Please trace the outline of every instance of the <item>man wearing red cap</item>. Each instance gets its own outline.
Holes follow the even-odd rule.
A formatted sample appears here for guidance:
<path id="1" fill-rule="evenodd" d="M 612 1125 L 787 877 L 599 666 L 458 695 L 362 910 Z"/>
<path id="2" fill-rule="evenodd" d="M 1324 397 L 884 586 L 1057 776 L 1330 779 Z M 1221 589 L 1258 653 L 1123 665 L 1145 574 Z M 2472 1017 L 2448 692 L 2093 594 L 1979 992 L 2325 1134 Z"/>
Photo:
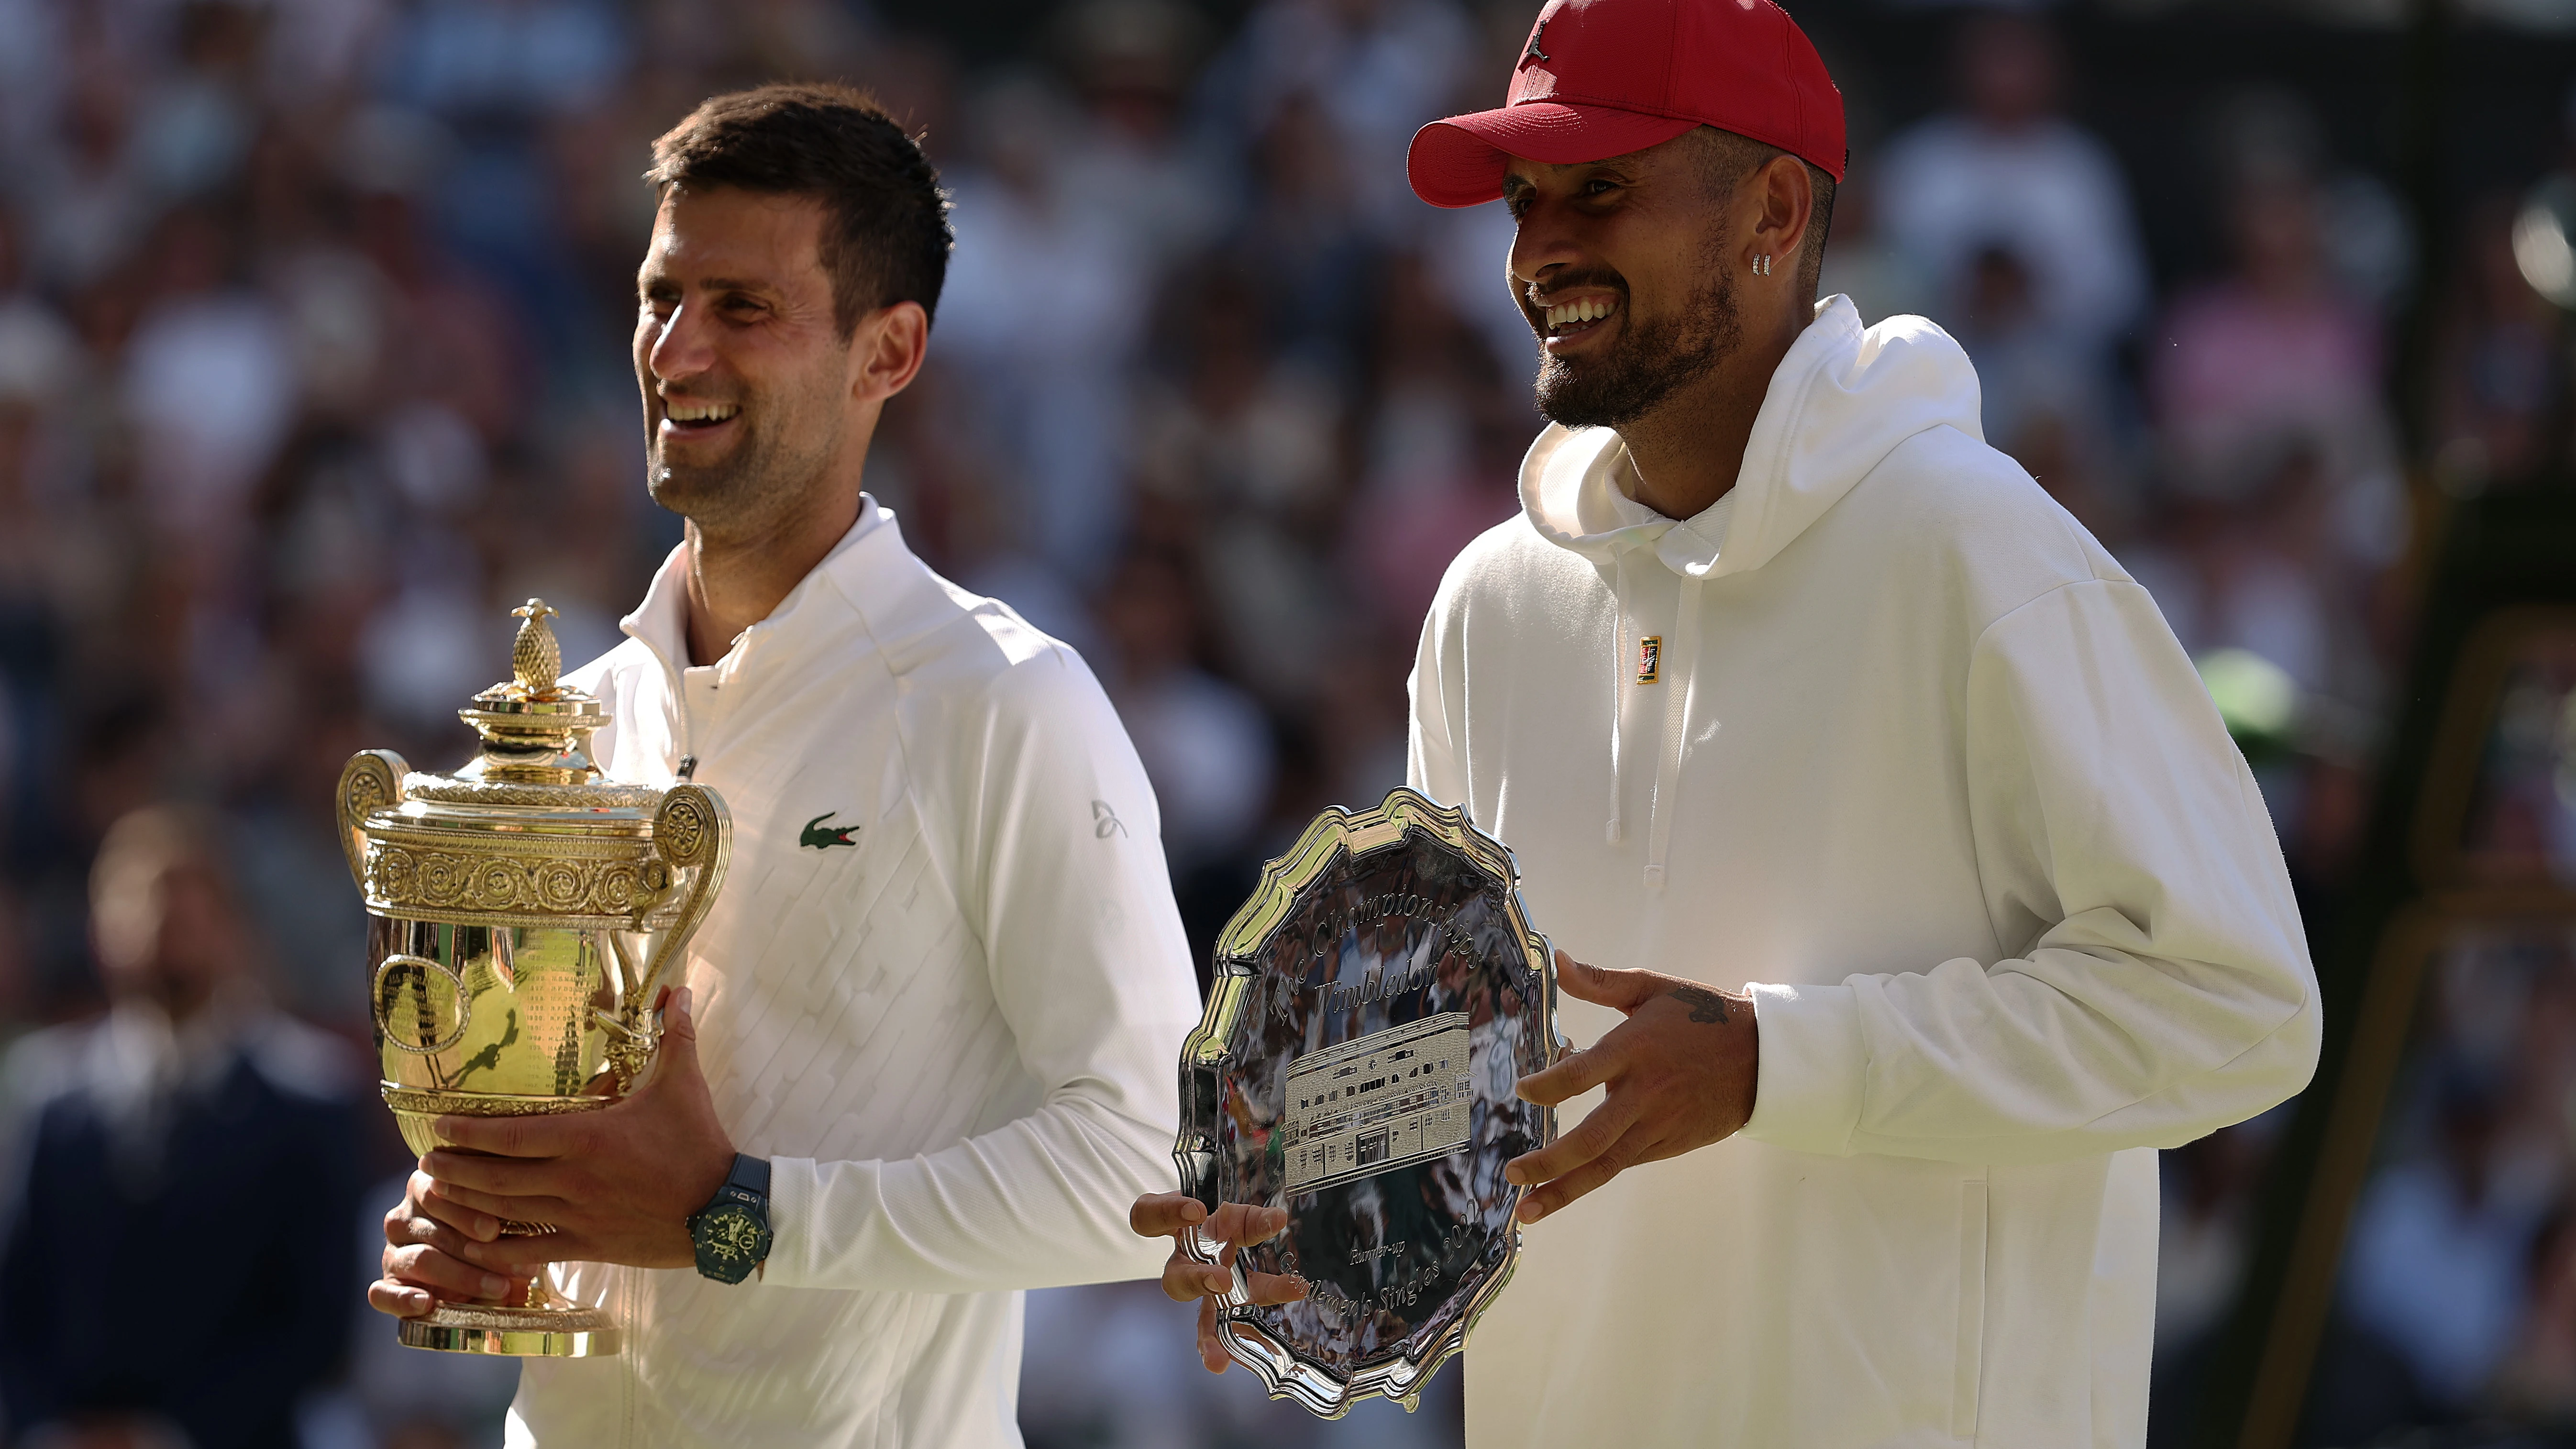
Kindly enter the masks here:
<path id="1" fill-rule="evenodd" d="M 1474 1445 L 2137 1446 L 2144 1441 L 2158 1208 L 2155 1153 L 2266 1109 L 2305 1085 L 2318 1047 L 2316 986 L 2281 859 L 2253 781 L 2151 599 L 2020 467 L 1982 442 L 1976 374 L 1954 341 L 1918 317 L 1863 328 L 1848 298 L 1814 299 L 1824 231 L 1845 158 L 1841 101 L 1812 45 L 1772 0 L 1550 0 L 1529 36 L 1505 107 L 1424 127 L 1409 158 L 1416 192 L 1438 206 L 1505 199 L 1518 223 L 1509 278 L 1542 345 L 1537 401 L 1552 420 L 1522 465 L 1523 515 L 1477 539 L 1450 568 L 1425 628 L 1412 687 L 1411 779 L 1514 847 L 1534 917 L 1556 940 L 1572 1053 L 1518 1089 L 1564 1109 L 1559 1141 L 1509 1165 L 1531 1230 L 1518 1274 L 1471 1341 L 1467 1430 Z M 1240 1241 L 1279 1227 L 1276 1210 L 1228 1207 L 1210 1227 Z M 1200 1212 L 1165 1196 L 1137 1204 L 1139 1231 L 1167 1231 Z M 1163 1281 L 1176 1298 L 1204 1293 L 1215 1272 L 1174 1257 Z M 1298 1297 L 1294 1280 L 1256 1279 L 1262 1297 Z"/>

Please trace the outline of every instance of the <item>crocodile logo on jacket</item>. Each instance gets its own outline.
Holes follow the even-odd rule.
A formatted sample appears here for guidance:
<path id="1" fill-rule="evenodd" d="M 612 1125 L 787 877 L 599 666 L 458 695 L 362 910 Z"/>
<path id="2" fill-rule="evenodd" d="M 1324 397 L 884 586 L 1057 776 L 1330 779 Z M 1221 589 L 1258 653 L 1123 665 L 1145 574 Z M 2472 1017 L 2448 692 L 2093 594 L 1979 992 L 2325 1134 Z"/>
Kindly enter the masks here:
<path id="1" fill-rule="evenodd" d="M 859 830 L 860 826 L 829 826 L 824 823 L 838 811 L 828 811 L 815 817 L 804 825 L 799 842 L 800 847 L 810 847 L 821 851 L 836 846 L 854 846 L 858 843 L 851 837 Z"/>

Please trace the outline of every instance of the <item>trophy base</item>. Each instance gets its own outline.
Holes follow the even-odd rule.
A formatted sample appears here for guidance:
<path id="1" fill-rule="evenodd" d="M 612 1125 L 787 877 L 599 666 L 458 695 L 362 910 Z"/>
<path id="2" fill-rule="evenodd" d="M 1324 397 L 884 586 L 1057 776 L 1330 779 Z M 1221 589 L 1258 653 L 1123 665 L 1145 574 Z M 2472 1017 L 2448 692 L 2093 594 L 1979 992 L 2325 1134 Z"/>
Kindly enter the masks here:
<path id="1" fill-rule="evenodd" d="M 443 1303 L 425 1316 L 400 1320 L 399 1341 L 406 1346 L 436 1351 L 518 1357 L 587 1357 L 612 1355 L 620 1351 L 621 1334 L 608 1312 L 590 1308 L 517 1308 Z"/>

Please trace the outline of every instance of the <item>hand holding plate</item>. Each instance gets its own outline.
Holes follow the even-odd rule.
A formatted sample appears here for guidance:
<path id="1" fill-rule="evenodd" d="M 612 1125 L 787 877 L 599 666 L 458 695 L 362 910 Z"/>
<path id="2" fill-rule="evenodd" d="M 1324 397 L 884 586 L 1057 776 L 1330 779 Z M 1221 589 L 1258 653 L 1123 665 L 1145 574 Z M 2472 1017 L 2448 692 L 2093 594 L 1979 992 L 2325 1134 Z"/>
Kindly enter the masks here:
<path id="1" fill-rule="evenodd" d="M 1201 1202 L 1185 1194 L 1173 1193 L 1142 1196 L 1131 1209 L 1131 1228 L 1142 1237 L 1173 1236 L 1176 1245 L 1160 1279 L 1167 1295 L 1176 1301 L 1199 1300 L 1198 1346 L 1204 1364 L 1211 1373 L 1224 1373 L 1228 1359 L 1216 1334 L 1217 1300 L 1234 1290 L 1233 1267 L 1238 1250 L 1269 1240 L 1288 1225 L 1286 1210 L 1241 1203 L 1223 1204 L 1212 1216 Z M 1245 1270 L 1248 1301 L 1267 1306 L 1305 1299 L 1309 1287 L 1302 1277 Z M 1193 1232 L 1220 1244 L 1217 1265 L 1197 1261 L 1188 1254 L 1182 1235 Z"/>
<path id="2" fill-rule="evenodd" d="M 1521 1223 L 1532 1223 L 1601 1186 L 1627 1167 L 1678 1155 L 1729 1137 L 1749 1120 L 1755 1101 L 1759 1041 L 1751 999 L 1660 973 L 1596 968 L 1556 952 L 1559 990 L 1577 999 L 1618 1008 L 1628 1017 L 1591 1045 L 1518 1082 L 1519 1097 L 1553 1107 L 1596 1086 L 1608 1086 L 1607 1098 L 1583 1122 L 1548 1147 L 1515 1159 L 1504 1168 L 1507 1180 L 1532 1187 L 1515 1210 Z"/>

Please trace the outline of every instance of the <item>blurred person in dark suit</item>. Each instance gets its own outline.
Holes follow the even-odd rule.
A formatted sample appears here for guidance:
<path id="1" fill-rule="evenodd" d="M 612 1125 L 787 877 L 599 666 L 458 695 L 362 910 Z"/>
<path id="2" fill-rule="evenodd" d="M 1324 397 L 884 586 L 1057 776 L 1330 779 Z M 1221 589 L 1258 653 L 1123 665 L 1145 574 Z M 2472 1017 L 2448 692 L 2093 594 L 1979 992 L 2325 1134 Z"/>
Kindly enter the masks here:
<path id="1" fill-rule="evenodd" d="M 260 1446 L 295 1444 L 297 1401 L 332 1375 L 344 1354 L 353 1290 L 359 1154 L 345 1058 L 337 1043 L 275 1011 L 260 987 L 217 820 L 199 809 L 161 804 L 126 814 L 106 834 L 91 875 L 92 935 L 110 1008 L 101 1019 L 39 1032 L 17 1044 L 0 1079 L 0 1134 L 10 1172 L 0 1193 L 0 1421 L 30 1444 Z M 135 1247 L 210 1232 L 234 1247 L 196 1262 L 182 1311 L 136 1307 L 169 1301 L 165 1259 Z"/>

